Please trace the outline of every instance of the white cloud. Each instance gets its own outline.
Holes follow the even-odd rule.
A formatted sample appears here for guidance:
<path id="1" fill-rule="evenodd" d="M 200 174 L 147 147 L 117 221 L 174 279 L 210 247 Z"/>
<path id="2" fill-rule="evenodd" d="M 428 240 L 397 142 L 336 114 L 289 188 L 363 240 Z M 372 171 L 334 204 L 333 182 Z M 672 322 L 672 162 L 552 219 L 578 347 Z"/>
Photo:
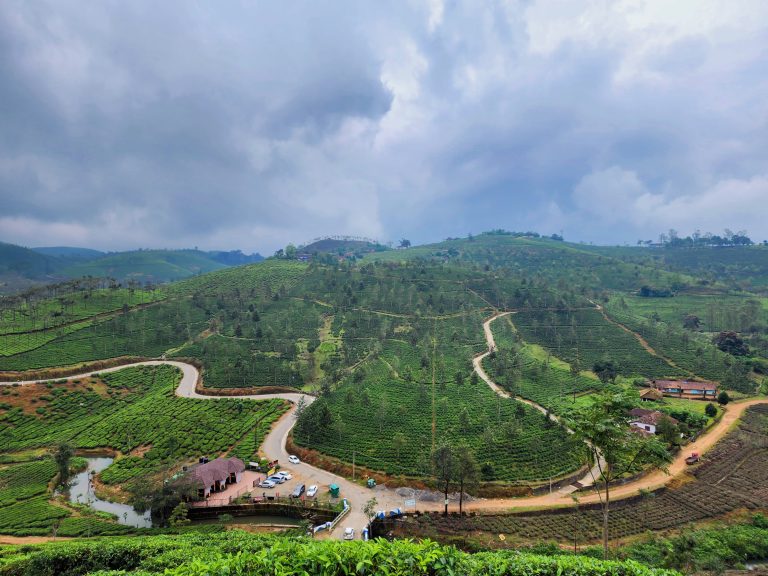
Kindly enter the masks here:
<path id="1" fill-rule="evenodd" d="M 686 194 L 652 193 L 634 172 L 614 166 L 604 170 L 596 171 L 584 176 L 574 189 L 572 199 L 579 212 L 579 216 L 594 221 L 600 225 L 613 224 L 629 226 L 632 231 L 639 233 L 646 231 L 660 232 L 672 228 L 688 234 L 697 229 L 720 234 L 724 228 L 746 229 L 760 240 L 768 237 L 768 175 L 760 175 L 746 180 L 736 179 L 720 180 L 704 190 Z"/>

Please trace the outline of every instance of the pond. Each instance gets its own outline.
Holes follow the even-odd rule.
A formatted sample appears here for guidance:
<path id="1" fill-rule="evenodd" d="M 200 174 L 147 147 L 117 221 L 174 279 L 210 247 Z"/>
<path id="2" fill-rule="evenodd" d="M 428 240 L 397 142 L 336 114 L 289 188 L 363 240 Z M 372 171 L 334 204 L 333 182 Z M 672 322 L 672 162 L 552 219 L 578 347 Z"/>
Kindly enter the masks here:
<path id="1" fill-rule="evenodd" d="M 153 525 L 149 511 L 144 514 L 139 514 L 129 505 L 102 500 L 96 497 L 90 477 L 91 473 L 97 473 L 108 467 L 115 459 L 104 457 L 87 458 L 87 469 L 74 476 L 69 491 L 70 501 L 74 503 L 87 504 L 93 509 L 113 514 L 117 517 L 117 521 L 121 524 L 137 527 L 149 528 Z"/>

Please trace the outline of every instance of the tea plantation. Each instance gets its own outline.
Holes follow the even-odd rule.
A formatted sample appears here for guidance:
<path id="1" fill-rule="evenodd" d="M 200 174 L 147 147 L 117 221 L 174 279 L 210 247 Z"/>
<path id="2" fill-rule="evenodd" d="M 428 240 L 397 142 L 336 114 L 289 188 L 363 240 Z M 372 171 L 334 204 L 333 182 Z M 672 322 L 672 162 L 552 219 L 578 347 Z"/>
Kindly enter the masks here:
<path id="1" fill-rule="evenodd" d="M 563 574 L 598 576 L 674 576 L 678 572 L 651 568 L 633 561 L 604 561 L 578 556 L 543 556 L 513 552 L 486 552 L 470 554 L 429 541 L 420 542 L 379 540 L 366 542 L 315 541 L 303 538 L 258 536 L 239 531 L 214 533 L 108 539 L 74 543 L 61 543 L 33 546 L 0 548 L 0 573 L 21 576 L 58 576 L 123 574 L 181 576 L 200 576 L 216 574 L 235 574 L 243 576 L 300 576 L 319 574 L 330 576 L 357 574 L 361 576 L 384 574 L 399 576 L 493 575 L 498 576 L 556 576 Z"/>
<path id="2" fill-rule="evenodd" d="M 203 402 L 175 397 L 174 392 L 180 378 L 180 371 L 174 367 L 164 365 L 128 368 L 83 381 L 66 381 L 30 387 L 33 402 L 19 403 L 21 389 L 7 386 L 0 388 L 0 424 L 0 440 L 8 451 L 42 447 L 65 441 L 80 449 L 105 448 L 126 454 L 101 474 L 104 483 L 122 483 L 151 474 L 164 466 L 179 466 L 180 461 L 204 455 L 217 455 L 232 449 L 233 453 L 244 458 L 251 458 L 271 425 L 286 409 L 286 404 L 279 400 L 256 402 L 233 399 Z M 144 447 L 143 456 L 130 456 L 131 451 Z"/>

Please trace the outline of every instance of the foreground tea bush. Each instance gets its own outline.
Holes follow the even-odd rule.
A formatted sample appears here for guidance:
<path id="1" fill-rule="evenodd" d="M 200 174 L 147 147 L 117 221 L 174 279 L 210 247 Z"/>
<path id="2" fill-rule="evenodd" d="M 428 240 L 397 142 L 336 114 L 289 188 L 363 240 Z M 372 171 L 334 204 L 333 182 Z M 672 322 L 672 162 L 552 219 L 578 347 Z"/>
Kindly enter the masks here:
<path id="1" fill-rule="evenodd" d="M 429 541 L 417 543 L 407 540 L 358 542 L 316 541 L 299 538 L 256 536 L 237 531 L 218 534 L 195 534 L 54 544 L 5 549 L 0 555 L 0 574 L 19 576 L 63 576 L 87 574 L 165 574 L 170 576 L 237 575 L 247 576 L 336 575 L 356 574 L 361 575 L 386 574 L 391 576 L 408 575 L 497 575 L 554 576 L 562 574 L 577 576 L 674 576 L 677 572 L 650 568 L 633 561 L 601 561 L 586 557 L 566 556 L 543 556 L 506 551 L 470 554 Z"/>

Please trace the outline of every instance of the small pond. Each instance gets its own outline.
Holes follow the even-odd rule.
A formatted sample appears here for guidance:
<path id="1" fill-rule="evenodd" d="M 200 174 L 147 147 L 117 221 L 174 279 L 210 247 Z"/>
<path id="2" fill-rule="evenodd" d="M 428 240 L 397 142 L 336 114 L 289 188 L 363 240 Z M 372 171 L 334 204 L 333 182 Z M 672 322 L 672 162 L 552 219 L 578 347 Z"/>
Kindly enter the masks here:
<path id="1" fill-rule="evenodd" d="M 87 458 L 88 464 L 86 469 L 74 476 L 69 489 L 70 501 L 74 503 L 89 504 L 94 510 L 106 512 L 116 515 L 117 521 L 121 524 L 137 527 L 143 527 L 147 528 L 153 526 L 149 510 L 144 514 L 139 514 L 129 505 L 102 500 L 96 497 L 90 477 L 91 473 L 97 473 L 108 467 L 115 459 L 101 456 L 94 458 Z"/>

